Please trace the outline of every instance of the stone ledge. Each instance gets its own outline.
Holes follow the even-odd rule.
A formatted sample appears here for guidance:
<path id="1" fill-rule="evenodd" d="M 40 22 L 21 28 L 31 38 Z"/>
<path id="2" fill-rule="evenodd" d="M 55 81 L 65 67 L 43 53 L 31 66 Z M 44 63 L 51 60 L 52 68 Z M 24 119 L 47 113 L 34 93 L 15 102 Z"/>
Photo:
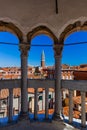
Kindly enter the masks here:
<path id="1" fill-rule="evenodd" d="M 70 130 L 79 130 L 67 124 L 62 123 L 64 122 L 52 121 L 52 123 L 44 122 L 31 122 L 30 124 L 29 120 L 21 120 L 23 121 L 18 121 L 17 123 L 13 125 L 9 125 L 8 127 L 4 127 L 0 128 L 0 130 L 65 130 L 63 129 Z"/>

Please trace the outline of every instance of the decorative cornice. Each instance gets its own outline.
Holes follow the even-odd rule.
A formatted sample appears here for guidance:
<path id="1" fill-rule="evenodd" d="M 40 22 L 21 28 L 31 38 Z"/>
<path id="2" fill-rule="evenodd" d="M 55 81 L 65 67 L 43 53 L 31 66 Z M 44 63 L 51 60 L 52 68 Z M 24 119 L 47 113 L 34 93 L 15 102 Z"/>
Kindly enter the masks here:
<path id="1" fill-rule="evenodd" d="M 87 22 L 86 20 L 83 24 L 81 21 L 77 21 L 73 23 L 68 25 L 61 34 L 59 38 L 59 43 L 63 43 L 64 45 L 64 42 L 65 38 L 74 32 L 81 31 L 82 30 L 86 30 L 87 32 Z"/>
<path id="2" fill-rule="evenodd" d="M 21 55 L 28 57 L 26 56 L 28 56 L 28 52 L 30 48 L 30 44 L 28 43 L 23 43 L 19 44 L 19 50 L 21 51 Z"/>
<path id="3" fill-rule="evenodd" d="M 0 20 L 0 31 L 5 31 L 10 32 L 14 34 L 18 37 L 20 43 L 23 39 L 23 34 L 21 30 L 14 24 L 11 22 L 7 22 Z"/>
<path id="4" fill-rule="evenodd" d="M 48 27 L 44 26 L 39 26 L 37 27 L 31 30 L 33 31 L 29 32 L 28 31 L 27 37 L 27 41 L 30 41 L 30 43 L 32 39 L 36 36 L 42 34 L 44 34 L 51 37 L 52 38 L 54 42 L 58 40 L 56 36 L 54 34 Z"/>

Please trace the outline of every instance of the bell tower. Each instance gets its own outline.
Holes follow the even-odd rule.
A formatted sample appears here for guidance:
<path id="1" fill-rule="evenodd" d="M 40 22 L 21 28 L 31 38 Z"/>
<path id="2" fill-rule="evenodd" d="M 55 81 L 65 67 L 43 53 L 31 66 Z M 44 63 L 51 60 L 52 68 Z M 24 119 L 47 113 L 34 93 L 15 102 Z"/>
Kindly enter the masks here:
<path id="1" fill-rule="evenodd" d="M 41 56 L 41 67 L 44 68 L 45 66 L 45 54 L 43 49 Z"/>

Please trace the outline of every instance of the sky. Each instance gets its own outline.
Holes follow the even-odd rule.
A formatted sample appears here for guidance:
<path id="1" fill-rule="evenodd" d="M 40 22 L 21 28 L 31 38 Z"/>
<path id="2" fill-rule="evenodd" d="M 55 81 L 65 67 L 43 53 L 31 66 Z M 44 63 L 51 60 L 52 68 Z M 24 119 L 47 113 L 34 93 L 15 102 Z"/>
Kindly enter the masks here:
<path id="1" fill-rule="evenodd" d="M 67 64 L 72 66 L 77 65 L 83 64 L 87 64 L 87 44 L 73 45 L 69 46 L 65 46 L 66 44 L 75 43 L 83 42 L 87 41 L 87 32 L 85 31 L 78 31 L 80 32 L 75 32 L 71 34 L 66 38 L 64 42 L 64 46 L 62 54 L 62 64 Z M 46 66 L 53 65 L 54 65 L 54 57 L 53 44 L 53 40 L 49 37 L 43 34 L 41 35 L 39 35 L 33 38 L 31 42 L 31 47 L 29 51 L 28 61 L 28 65 L 36 66 L 40 66 L 41 56 L 42 51 L 44 50 L 46 63 Z M 20 66 L 20 53 L 18 43 L 19 45 L 19 41 L 16 36 L 8 32 L 0 32 L 0 42 L 6 43 L 7 44 L 0 44 L 0 67 Z M 39 46 L 37 47 L 32 45 L 42 45 L 40 44 L 49 45 L 53 45 L 49 47 L 45 46 Z M 12 45 L 12 43 L 16 43 L 18 45 Z M 7 43 L 10 43 L 10 45 L 8 44 Z"/>

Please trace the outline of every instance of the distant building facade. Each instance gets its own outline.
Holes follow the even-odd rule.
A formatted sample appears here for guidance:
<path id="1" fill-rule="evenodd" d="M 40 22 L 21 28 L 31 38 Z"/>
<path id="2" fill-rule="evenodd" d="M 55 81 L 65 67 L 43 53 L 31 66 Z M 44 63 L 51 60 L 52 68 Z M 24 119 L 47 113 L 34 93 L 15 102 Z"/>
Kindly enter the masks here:
<path id="1" fill-rule="evenodd" d="M 28 65 L 28 70 L 27 72 L 28 78 L 33 79 L 44 78 L 51 79 L 55 78 L 55 66 L 46 66 L 45 56 L 44 49 L 41 54 L 41 62 L 40 60 L 41 66 L 35 66 L 37 67 L 29 66 Z M 4 68 L 0 68 L 0 79 L 20 79 L 21 77 L 21 68 L 19 67 L 2 67 Z M 84 67 L 86 66 L 71 66 L 64 64 L 62 64 L 61 69 L 61 79 L 73 80 L 74 78 L 73 72 L 77 70 L 80 70 L 81 67 L 85 68 Z"/>

